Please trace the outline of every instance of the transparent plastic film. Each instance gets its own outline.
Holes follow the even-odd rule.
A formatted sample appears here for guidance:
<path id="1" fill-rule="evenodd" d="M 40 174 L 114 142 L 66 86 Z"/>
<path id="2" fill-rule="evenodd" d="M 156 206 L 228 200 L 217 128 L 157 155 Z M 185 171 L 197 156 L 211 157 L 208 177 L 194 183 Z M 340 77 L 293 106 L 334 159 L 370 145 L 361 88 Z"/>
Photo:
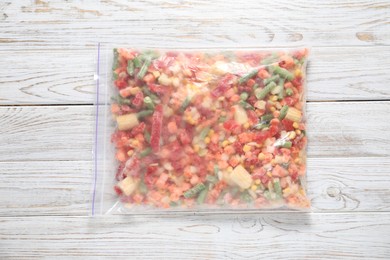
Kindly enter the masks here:
<path id="1" fill-rule="evenodd" d="M 277 208 L 306 209 L 310 207 L 305 188 L 307 138 L 306 133 L 305 104 L 306 67 L 308 50 L 304 48 L 284 50 L 175 51 L 169 50 L 145 50 L 129 48 L 115 48 L 105 55 L 112 60 L 112 66 L 105 63 L 104 67 L 111 67 L 105 74 L 105 84 L 99 85 L 100 106 L 97 110 L 97 120 L 95 162 L 94 213 L 130 213 L 154 210 L 250 209 L 273 209 Z"/>

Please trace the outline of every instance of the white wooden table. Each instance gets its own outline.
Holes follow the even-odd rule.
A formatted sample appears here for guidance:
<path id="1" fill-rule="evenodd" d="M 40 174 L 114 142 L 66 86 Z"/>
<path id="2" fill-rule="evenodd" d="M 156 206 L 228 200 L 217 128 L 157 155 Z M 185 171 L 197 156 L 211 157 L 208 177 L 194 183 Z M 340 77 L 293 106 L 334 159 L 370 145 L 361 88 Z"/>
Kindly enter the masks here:
<path id="1" fill-rule="evenodd" d="M 1 0 L 0 5 L 0 259 L 68 258 L 77 257 L 84 259 L 91 257 L 104 258 L 122 257 L 128 259 L 316 259 L 390 259 L 390 14 L 390 1 L 309 1 L 245 1 L 240 4 L 224 0 L 168 0 L 155 3 L 151 0 L 53 1 L 44 0 L 22 1 Z M 97 41 L 104 43 L 123 43 L 127 45 L 154 47 L 285 47 L 308 44 L 311 48 L 308 83 L 308 102 L 307 106 L 309 137 L 308 192 L 312 201 L 312 212 L 306 214 L 294 212 L 246 214 L 186 214 L 162 216 L 112 216 L 96 219 L 88 218 L 91 181 L 93 128 L 94 73 Z"/>

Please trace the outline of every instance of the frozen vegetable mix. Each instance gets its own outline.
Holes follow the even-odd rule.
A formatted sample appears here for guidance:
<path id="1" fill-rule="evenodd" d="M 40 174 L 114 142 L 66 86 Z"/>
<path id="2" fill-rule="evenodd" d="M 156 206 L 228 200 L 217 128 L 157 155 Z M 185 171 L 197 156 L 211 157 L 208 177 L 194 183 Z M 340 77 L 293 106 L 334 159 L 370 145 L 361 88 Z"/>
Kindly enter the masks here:
<path id="1" fill-rule="evenodd" d="M 146 50 L 142 51 L 129 48 L 118 48 L 113 51 L 112 83 L 111 112 L 114 129 L 111 136 L 111 144 L 114 148 L 116 170 L 105 178 L 116 179 L 112 188 L 124 209 L 137 207 L 186 209 L 197 208 L 237 208 L 241 209 L 286 208 L 302 209 L 310 206 L 305 189 L 306 159 L 305 90 L 307 49 L 280 51 L 261 51 L 189 52 Z"/>

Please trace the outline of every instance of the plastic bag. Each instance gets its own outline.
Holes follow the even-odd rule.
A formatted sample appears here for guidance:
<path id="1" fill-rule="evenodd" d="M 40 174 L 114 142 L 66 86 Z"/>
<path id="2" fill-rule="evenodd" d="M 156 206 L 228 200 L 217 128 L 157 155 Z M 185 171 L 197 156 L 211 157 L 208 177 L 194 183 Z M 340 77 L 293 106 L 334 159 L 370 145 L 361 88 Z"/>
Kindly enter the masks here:
<path id="1" fill-rule="evenodd" d="M 285 208 L 302 209 L 310 208 L 310 204 L 305 191 L 306 157 L 305 98 L 306 64 L 308 52 L 306 48 L 280 51 L 254 50 L 249 51 L 233 50 L 220 52 L 141 50 L 129 48 L 117 48 L 101 55 L 99 47 L 99 56 L 96 111 L 95 162 L 92 214 L 119 213 L 136 213 L 164 209 L 169 210 L 256 209 Z"/>

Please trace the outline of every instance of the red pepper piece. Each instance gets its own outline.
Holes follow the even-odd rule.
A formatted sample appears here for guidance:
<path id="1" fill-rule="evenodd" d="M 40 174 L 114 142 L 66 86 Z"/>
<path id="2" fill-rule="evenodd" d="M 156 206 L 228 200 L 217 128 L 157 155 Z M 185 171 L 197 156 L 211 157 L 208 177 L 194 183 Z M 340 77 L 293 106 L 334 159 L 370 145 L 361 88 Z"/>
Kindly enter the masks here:
<path id="1" fill-rule="evenodd" d="M 148 84 L 148 86 L 150 90 L 151 91 L 158 94 L 164 94 L 166 91 L 166 87 L 163 86 L 158 84 Z"/>
<path id="2" fill-rule="evenodd" d="M 144 96 L 142 92 L 138 92 L 135 96 L 132 102 L 133 105 L 138 108 L 142 106 L 143 102 Z"/>
<path id="3" fill-rule="evenodd" d="M 127 87 L 127 81 L 123 79 L 119 79 L 114 81 L 115 87 L 116 85 L 118 89 L 122 89 L 126 87 Z"/>
<path id="4" fill-rule="evenodd" d="M 293 131 L 294 129 L 293 125 L 293 121 L 286 119 L 284 119 L 281 121 L 286 131 Z"/>
<path id="5" fill-rule="evenodd" d="M 150 143 L 153 151 L 156 152 L 158 152 L 160 147 L 160 141 L 162 125 L 163 115 L 163 109 L 162 105 L 157 105 L 153 114 L 152 119 L 152 126 Z"/>
<path id="6" fill-rule="evenodd" d="M 144 122 L 141 122 L 138 126 L 134 127 L 131 131 L 132 136 L 136 136 L 138 134 L 143 134 L 145 130 L 146 126 Z"/>
<path id="7" fill-rule="evenodd" d="M 214 97 L 218 97 L 225 93 L 229 88 L 231 84 L 233 79 L 233 75 L 231 74 L 227 74 L 220 80 L 217 86 L 211 93 Z"/>

